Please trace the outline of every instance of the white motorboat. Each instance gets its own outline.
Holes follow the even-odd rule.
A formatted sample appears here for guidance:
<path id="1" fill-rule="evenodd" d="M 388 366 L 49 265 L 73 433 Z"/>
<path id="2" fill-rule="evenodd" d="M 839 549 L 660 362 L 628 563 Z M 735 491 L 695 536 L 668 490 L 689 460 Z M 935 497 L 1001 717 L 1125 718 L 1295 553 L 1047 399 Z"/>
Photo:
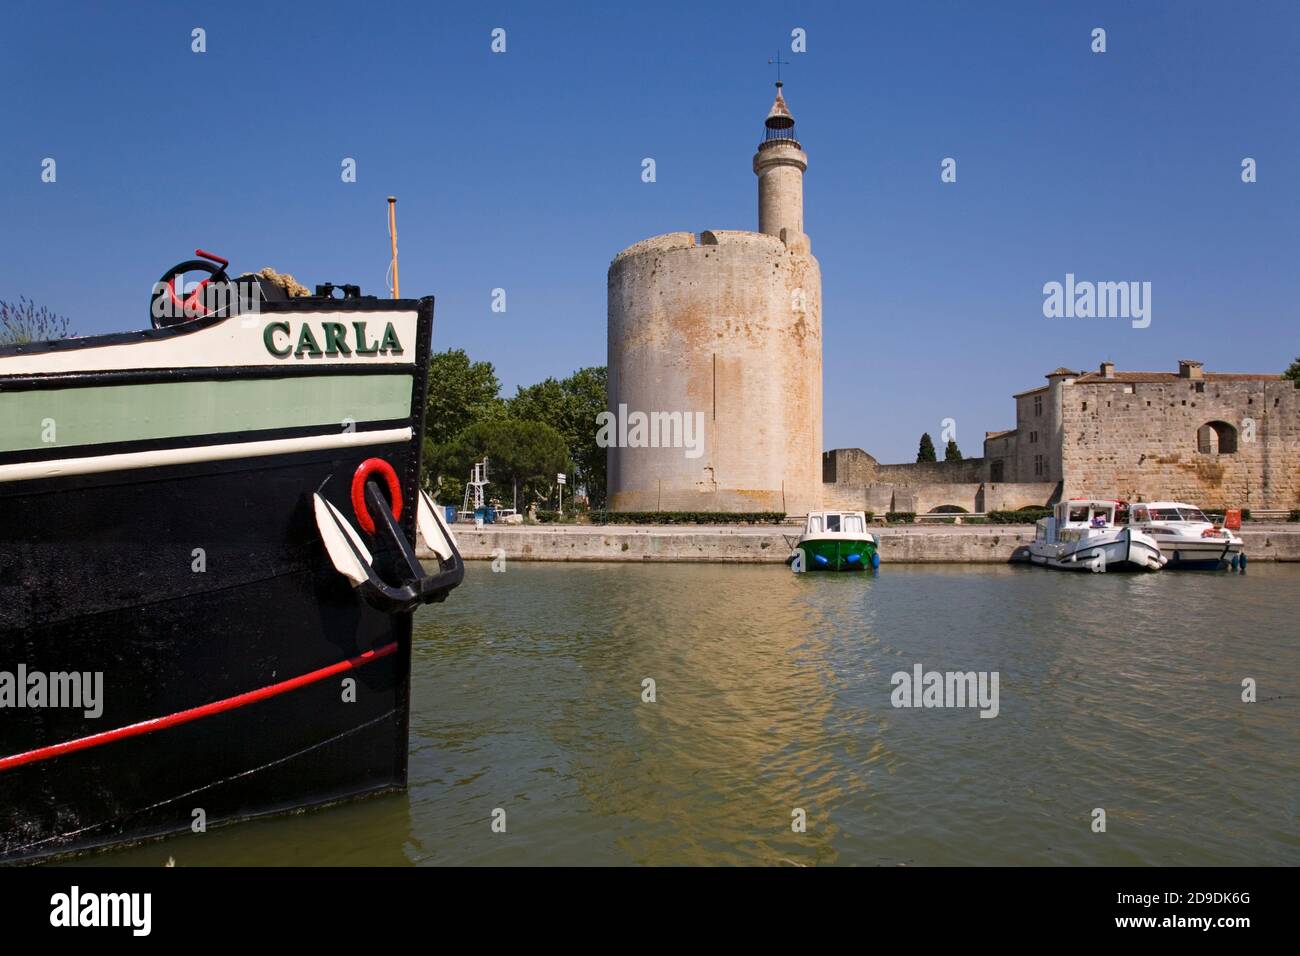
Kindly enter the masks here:
<path id="1" fill-rule="evenodd" d="M 1128 525 L 1117 525 L 1115 516 L 1120 503 L 1112 500 L 1074 499 L 1057 503 L 1053 515 L 1037 522 L 1035 540 L 1027 548 L 1032 563 L 1055 569 L 1102 572 L 1110 570 L 1160 570 L 1167 561 L 1156 541 L 1147 534 Z"/>
<path id="2" fill-rule="evenodd" d="M 1168 560 L 1168 567 L 1172 569 L 1218 569 L 1246 564 L 1242 539 L 1227 528 L 1217 526 L 1197 507 L 1179 502 L 1145 502 L 1130 504 L 1128 526 L 1154 539 Z"/>

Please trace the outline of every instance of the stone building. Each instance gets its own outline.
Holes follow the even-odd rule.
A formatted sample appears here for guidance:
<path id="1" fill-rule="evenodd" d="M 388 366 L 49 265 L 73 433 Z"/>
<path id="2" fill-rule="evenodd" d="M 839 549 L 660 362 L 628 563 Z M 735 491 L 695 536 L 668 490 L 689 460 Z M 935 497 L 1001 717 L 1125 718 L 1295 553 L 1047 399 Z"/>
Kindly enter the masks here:
<path id="1" fill-rule="evenodd" d="M 673 232 L 640 241 L 616 255 L 608 272 L 608 406 L 621 425 L 608 451 L 608 496 L 613 510 L 690 510 L 807 512 L 820 506 L 822 434 L 822 347 L 820 270 L 803 227 L 803 178 L 809 159 L 795 135 L 794 121 L 779 87 L 751 166 L 758 179 L 758 231 Z M 701 426 L 694 446 L 679 440 L 694 422 Z"/>
<path id="2" fill-rule="evenodd" d="M 1127 500 L 1179 500 L 1214 509 L 1290 510 L 1300 506 L 1300 388 L 1276 374 L 1207 373 L 1199 361 L 1182 360 L 1176 372 L 1119 372 L 1110 361 L 1088 374 L 1061 367 L 1046 375 L 1047 384 L 1015 395 L 1016 428 L 986 433 L 983 457 L 955 462 L 881 464 L 861 449 L 828 450 L 823 459 L 824 499 L 828 507 L 924 513 L 960 509 L 977 513 L 1053 503 L 1064 497 L 1100 497 Z"/>
<path id="3" fill-rule="evenodd" d="M 1205 372 L 1201 361 L 1181 360 L 1177 372 L 1120 372 L 1112 362 L 1102 362 L 1097 372 L 1079 373 L 1063 368 L 1047 375 L 1047 385 L 1016 395 L 1016 428 L 987 435 L 984 452 L 989 480 L 1017 482 L 1059 481 L 1067 498 L 1091 495 L 1132 500 L 1176 499 L 1211 508 L 1291 509 L 1300 506 L 1300 389 L 1278 375 Z"/>

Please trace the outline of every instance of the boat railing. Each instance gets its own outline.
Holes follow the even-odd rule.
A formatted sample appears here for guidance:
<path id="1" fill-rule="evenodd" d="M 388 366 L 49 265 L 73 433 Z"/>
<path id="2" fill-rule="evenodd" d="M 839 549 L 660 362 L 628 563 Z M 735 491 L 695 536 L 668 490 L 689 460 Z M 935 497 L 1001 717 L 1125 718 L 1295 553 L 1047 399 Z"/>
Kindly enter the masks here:
<path id="1" fill-rule="evenodd" d="M 1253 521 L 1287 521 L 1291 513 L 1289 509 L 1260 509 L 1250 508 L 1250 519 L 1242 519 Z M 1203 513 L 1215 523 L 1221 523 L 1224 519 L 1226 513 L 1222 510 L 1203 510 Z"/>

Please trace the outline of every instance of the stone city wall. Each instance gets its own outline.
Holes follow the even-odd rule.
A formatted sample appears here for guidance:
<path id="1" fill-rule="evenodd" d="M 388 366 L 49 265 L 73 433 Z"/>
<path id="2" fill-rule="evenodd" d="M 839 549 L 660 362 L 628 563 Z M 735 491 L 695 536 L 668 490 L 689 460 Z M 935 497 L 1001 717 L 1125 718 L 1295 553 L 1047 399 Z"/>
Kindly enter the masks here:
<path id="1" fill-rule="evenodd" d="M 1181 500 L 1207 508 L 1293 509 L 1300 506 L 1300 392 L 1291 381 L 1223 381 L 1211 376 L 1200 382 L 1186 378 L 1157 382 L 1075 384 L 1063 390 L 1063 457 L 1066 497 L 1100 496 L 1132 500 Z M 1197 432 L 1210 423 L 1218 423 L 1207 451 L 1203 448 Z M 1221 444 L 1236 448 L 1224 452 Z"/>

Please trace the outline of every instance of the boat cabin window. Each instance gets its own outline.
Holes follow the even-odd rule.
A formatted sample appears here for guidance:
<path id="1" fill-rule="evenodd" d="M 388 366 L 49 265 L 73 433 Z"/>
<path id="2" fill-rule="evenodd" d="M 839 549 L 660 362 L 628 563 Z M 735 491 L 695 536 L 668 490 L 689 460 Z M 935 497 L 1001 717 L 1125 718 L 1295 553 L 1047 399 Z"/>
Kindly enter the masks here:
<path id="1" fill-rule="evenodd" d="M 847 533 L 862 533 L 865 529 L 862 516 L 854 514 L 847 514 L 843 516 L 843 530 Z"/>
<path id="2" fill-rule="evenodd" d="M 1130 523 L 1135 523 L 1146 522 L 1148 518 L 1147 508 L 1143 507 L 1134 507 L 1131 511 Z"/>
<path id="3" fill-rule="evenodd" d="M 1199 509 L 1183 507 L 1178 509 L 1184 521 L 1194 522 L 1209 523 L 1209 518 Z"/>
<path id="4" fill-rule="evenodd" d="M 1085 506 L 1074 506 L 1069 509 L 1068 520 L 1071 522 L 1086 523 L 1089 519 L 1089 509 Z"/>
<path id="5" fill-rule="evenodd" d="M 808 524 L 808 533 L 820 533 L 823 528 L 823 520 L 821 515 L 813 515 L 809 517 Z"/>
<path id="6" fill-rule="evenodd" d="M 826 517 L 826 526 L 828 532 L 839 532 L 841 529 L 841 516 L 838 514 L 828 514 Z"/>
<path id="7" fill-rule="evenodd" d="M 1152 508 L 1150 512 L 1152 521 L 1178 521 L 1182 520 L 1178 510 L 1174 508 Z"/>

